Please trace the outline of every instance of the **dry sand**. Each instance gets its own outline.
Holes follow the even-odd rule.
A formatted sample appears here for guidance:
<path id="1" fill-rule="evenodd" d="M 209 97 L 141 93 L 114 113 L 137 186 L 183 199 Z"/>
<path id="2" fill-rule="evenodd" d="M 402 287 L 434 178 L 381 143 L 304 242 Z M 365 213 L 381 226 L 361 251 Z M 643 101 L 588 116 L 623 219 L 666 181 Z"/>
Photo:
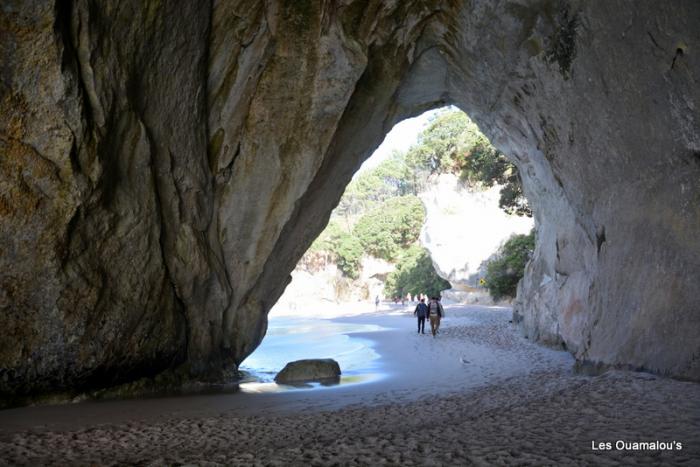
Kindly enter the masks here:
<path id="1" fill-rule="evenodd" d="M 546 349 L 521 338 L 509 322 L 509 310 L 478 307 L 448 307 L 441 332 L 436 338 L 416 334 L 410 310 L 401 309 L 343 318 L 344 322 L 379 324 L 391 330 L 363 335 L 375 342 L 386 377 L 373 383 L 309 391 L 295 391 L 273 394 L 235 394 L 81 404 L 51 407 L 31 407 L 0 412 L 0 458 L 5 465 L 25 465 L 425 465 L 700 465 L 700 385 L 639 373 L 612 371 L 594 378 L 571 373 L 572 358 L 566 353 Z M 613 444 L 618 440 L 633 442 L 682 442 L 681 451 L 616 451 Z M 592 451 L 592 442 L 613 442 L 612 451 Z"/>

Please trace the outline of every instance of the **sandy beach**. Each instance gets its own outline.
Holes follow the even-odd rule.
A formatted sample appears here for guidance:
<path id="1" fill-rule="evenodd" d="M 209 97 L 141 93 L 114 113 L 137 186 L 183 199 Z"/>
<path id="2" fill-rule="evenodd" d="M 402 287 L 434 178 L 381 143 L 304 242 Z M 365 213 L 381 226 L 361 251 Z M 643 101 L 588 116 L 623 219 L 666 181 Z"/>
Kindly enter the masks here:
<path id="1" fill-rule="evenodd" d="M 328 317 L 340 323 L 379 325 L 383 331 L 358 334 L 371 341 L 377 353 L 380 377 L 366 383 L 311 390 L 204 395 L 19 408 L 0 412 L 0 461 L 5 465 L 421 465 L 697 465 L 700 461 L 700 385 L 643 373 L 611 371 L 596 377 L 574 374 L 572 357 L 568 353 L 539 346 L 521 337 L 509 322 L 509 308 L 448 306 L 439 336 L 417 335 L 410 307 L 386 306 L 376 312 L 367 305 Z M 652 449 L 634 442 L 659 442 L 674 449 Z"/>

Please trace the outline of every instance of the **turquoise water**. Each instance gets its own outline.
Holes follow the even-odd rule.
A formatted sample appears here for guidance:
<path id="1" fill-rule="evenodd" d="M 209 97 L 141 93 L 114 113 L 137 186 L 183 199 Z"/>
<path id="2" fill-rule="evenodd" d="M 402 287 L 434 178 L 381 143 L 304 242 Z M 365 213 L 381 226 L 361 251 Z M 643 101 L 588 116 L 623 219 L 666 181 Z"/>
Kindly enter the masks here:
<path id="1" fill-rule="evenodd" d="M 273 318 L 269 321 L 267 333 L 260 346 L 240 365 L 240 370 L 247 376 L 241 386 L 241 390 L 251 392 L 265 392 L 279 390 L 280 386 L 274 383 L 274 377 L 288 362 L 302 359 L 321 358 L 332 358 L 338 362 L 342 371 L 340 385 L 376 380 L 380 375 L 379 354 L 374 350 L 372 341 L 353 335 L 357 333 L 377 332 L 386 329 L 376 325 L 340 323 L 329 320 L 281 317 Z M 319 384 L 309 384 L 305 388 L 319 388 Z"/>

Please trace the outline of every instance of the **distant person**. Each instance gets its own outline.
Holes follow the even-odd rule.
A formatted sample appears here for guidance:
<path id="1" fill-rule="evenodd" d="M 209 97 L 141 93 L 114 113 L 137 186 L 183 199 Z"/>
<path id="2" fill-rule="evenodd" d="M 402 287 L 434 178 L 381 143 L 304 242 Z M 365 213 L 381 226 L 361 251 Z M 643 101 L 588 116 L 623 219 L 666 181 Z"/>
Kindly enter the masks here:
<path id="1" fill-rule="evenodd" d="M 429 317 L 432 334 L 434 338 L 436 336 L 442 314 L 442 306 L 438 301 L 436 297 L 431 297 L 429 305 L 427 305 L 429 313 Z"/>
<path id="2" fill-rule="evenodd" d="M 422 298 L 414 310 L 414 316 L 417 316 L 418 322 L 418 333 L 425 334 L 424 329 L 425 324 L 425 320 L 429 310 L 425 302 Z"/>
<path id="3" fill-rule="evenodd" d="M 380 304 L 380 299 L 378 295 L 377 295 L 375 299 L 375 311 L 378 310 L 379 302 Z"/>
<path id="4" fill-rule="evenodd" d="M 408 301 L 411 303 L 413 303 L 413 301 L 411 293 L 409 292 L 407 295 Z"/>

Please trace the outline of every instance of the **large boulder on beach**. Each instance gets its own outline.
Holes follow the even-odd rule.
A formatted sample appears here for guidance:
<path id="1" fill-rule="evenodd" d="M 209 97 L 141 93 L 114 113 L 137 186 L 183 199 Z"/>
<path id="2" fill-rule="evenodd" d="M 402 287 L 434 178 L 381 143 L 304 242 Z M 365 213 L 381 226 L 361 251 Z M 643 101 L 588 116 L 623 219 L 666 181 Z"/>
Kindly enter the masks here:
<path id="1" fill-rule="evenodd" d="M 288 363 L 275 377 L 275 381 L 280 384 L 320 381 L 321 382 L 335 380 L 339 379 L 341 372 L 338 362 L 332 359 L 305 359 Z"/>

